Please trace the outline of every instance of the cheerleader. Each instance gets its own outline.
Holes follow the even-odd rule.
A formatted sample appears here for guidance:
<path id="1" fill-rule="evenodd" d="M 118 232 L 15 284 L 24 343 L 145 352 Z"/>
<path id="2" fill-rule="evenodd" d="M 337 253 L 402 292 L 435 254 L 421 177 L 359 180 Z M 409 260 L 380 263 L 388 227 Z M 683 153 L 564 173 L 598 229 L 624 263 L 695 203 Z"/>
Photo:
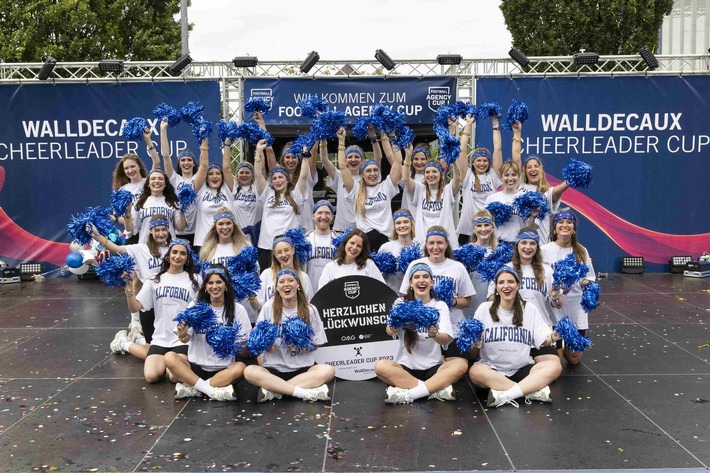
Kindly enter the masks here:
<path id="1" fill-rule="evenodd" d="M 401 331 L 387 326 L 387 333 L 391 336 L 398 336 L 400 344 L 395 360 L 378 360 L 375 364 L 375 371 L 379 379 L 388 384 L 385 403 L 409 403 L 416 399 L 426 397 L 443 401 L 455 400 L 452 384 L 458 381 L 466 372 L 468 364 L 464 358 L 454 358 L 444 361 L 441 347 L 452 342 L 452 327 L 447 304 L 434 298 L 432 270 L 427 264 L 419 263 L 411 267 L 409 285 L 406 295 L 394 304 L 420 299 L 424 306 L 436 309 L 439 313 L 439 322 L 425 330 L 416 331 L 408 327 Z"/>
<path id="2" fill-rule="evenodd" d="M 125 222 L 125 230 L 139 234 L 138 243 L 144 243 L 148 240 L 150 220 L 154 215 L 159 214 L 166 216 L 169 223 L 171 236 L 175 236 L 175 230 L 183 231 L 187 224 L 185 213 L 180 211 L 180 205 L 174 188 L 167 179 L 165 173 L 159 169 L 151 170 L 145 183 L 141 194 L 131 210 L 131 219 Z"/>
<path id="3" fill-rule="evenodd" d="M 493 216 L 486 209 L 478 211 L 475 215 L 472 222 L 473 232 L 470 238 L 470 243 L 475 244 L 485 249 L 485 256 L 489 256 L 497 249 L 498 243 Z M 471 315 L 480 304 L 487 301 L 489 283 L 483 280 L 481 274 L 477 271 L 472 271 L 470 275 L 476 293 L 472 298 L 471 310 L 470 311 Z"/>
<path id="4" fill-rule="evenodd" d="M 249 162 L 242 162 L 237 166 L 236 173 L 236 180 L 234 194 L 234 212 L 237 218 L 237 224 L 242 228 L 253 227 L 261 220 L 262 214 L 262 209 L 259 203 L 260 194 L 255 183 L 255 173 L 254 168 Z M 255 242 L 256 238 L 252 238 L 252 242 Z"/>
<path id="5" fill-rule="evenodd" d="M 318 283 L 318 290 L 333 280 L 350 275 L 357 275 L 370 277 L 378 280 L 384 283 L 384 279 L 380 271 L 370 257 L 370 249 L 367 235 L 361 229 L 354 229 L 346 235 L 336 251 L 334 260 L 326 264 L 323 270 Z"/>
<path id="6" fill-rule="evenodd" d="M 273 168 L 270 173 L 270 184 L 268 188 L 264 173 L 264 151 L 267 145 L 265 140 L 260 140 L 256 147 L 255 168 L 256 187 L 261 196 L 259 203 L 263 207 L 262 223 L 258 240 L 259 256 L 259 264 L 262 269 L 269 265 L 275 236 L 283 233 L 288 229 L 298 227 L 301 223 L 300 215 L 304 206 L 309 169 L 309 166 L 301 166 L 300 175 L 296 186 L 292 184 L 287 170 L 280 167 Z M 304 155 L 303 159 L 308 160 L 309 156 Z"/>
<path id="7" fill-rule="evenodd" d="M 384 252 L 392 254 L 395 258 L 399 258 L 403 248 L 418 244 L 414 241 L 415 231 L 414 219 L 411 213 L 408 209 L 403 208 L 396 211 L 393 216 L 393 227 L 391 236 L 391 240 L 381 246 L 379 250 L 380 253 Z M 398 271 L 392 275 L 383 275 L 386 284 L 396 292 L 399 291 L 404 275 Z"/>
<path id="8" fill-rule="evenodd" d="M 155 316 L 153 337 L 150 345 L 140 345 L 132 342 L 119 331 L 113 343 L 119 346 L 122 353 L 129 353 L 144 360 L 144 377 L 148 383 L 157 383 L 166 372 L 164 357 L 166 353 L 173 351 L 186 358 L 188 351 L 187 345 L 181 342 L 173 329 L 175 325 L 172 319 L 185 309 L 196 296 L 202 280 L 195 273 L 190 244 L 184 240 L 174 240 L 170 243 L 168 252 L 163 259 L 160 270 L 155 277 L 146 280 L 140 292 L 136 296 L 132 284 L 128 283 L 125 288 L 128 305 L 132 312 L 155 310 Z"/>
<path id="9" fill-rule="evenodd" d="M 519 407 L 515 399 L 525 396 L 526 403 L 536 400 L 543 402 L 551 402 L 549 384 L 561 375 L 561 365 L 558 357 L 549 357 L 533 363 L 530 349 L 553 345 L 560 336 L 547 325 L 535 304 L 524 302 L 519 292 L 520 286 L 520 278 L 516 270 L 508 266 L 503 266 L 495 276 L 495 290 L 494 299 L 479 306 L 474 317 L 482 322 L 484 327 L 480 349 L 480 360 L 473 364 L 469 371 L 469 376 L 474 385 L 483 388 L 490 388 L 487 403 L 488 407 L 498 407 L 508 404 Z"/>
<path id="10" fill-rule="evenodd" d="M 232 358 L 220 358 L 208 343 L 206 334 L 196 333 L 183 322 L 177 326 L 178 339 L 183 343 L 189 343 L 187 359 L 175 352 L 169 352 L 164 355 L 166 367 L 177 381 L 174 398 L 178 399 L 198 396 L 201 392 L 213 400 L 222 401 L 236 401 L 233 387 L 242 377 L 246 365 L 241 361 L 236 361 Z M 205 302 L 210 306 L 217 317 L 217 324 L 231 326 L 235 321 L 240 328 L 241 344 L 245 343 L 251 329 L 249 319 L 244 308 L 235 303 L 235 296 L 229 273 L 222 264 L 213 264 L 204 271 L 204 280 L 197 295 L 197 302 Z M 244 350 L 243 355 L 249 354 Z"/>
<path id="11" fill-rule="evenodd" d="M 473 234 L 472 222 L 474 214 L 485 208 L 487 197 L 495 192 L 501 186 L 500 173 L 502 162 L 502 148 L 499 121 L 498 117 L 492 117 L 493 133 L 493 155 L 487 148 L 475 148 L 471 156 L 471 162 L 469 167 L 467 147 L 469 143 L 472 125 L 474 120 L 470 113 L 466 118 L 464 129 L 461 133 L 461 144 L 461 152 L 456 164 L 463 179 L 462 189 L 463 201 L 457 232 L 459 236 L 459 242 L 464 245 Z"/>
<path id="12" fill-rule="evenodd" d="M 264 402 L 287 395 L 310 401 L 329 400 L 327 383 L 334 378 L 335 370 L 332 366 L 325 364 L 315 364 L 314 351 L 302 350 L 294 354 L 290 347 L 283 345 L 281 340 L 277 339 L 276 343 L 264 353 L 260 365 L 249 365 L 244 371 L 244 377 L 250 383 L 258 387 L 257 402 Z M 266 320 L 279 326 L 289 318 L 298 317 L 313 329 L 314 335 L 311 341 L 315 349 L 328 341 L 326 336 L 322 321 L 315 307 L 309 304 L 297 273 L 286 268 L 276 275 L 276 292 L 273 298 L 266 303 L 259 315 L 258 321 Z"/>
<path id="13" fill-rule="evenodd" d="M 376 161 L 372 160 L 365 161 L 360 168 L 361 179 L 357 187 L 348 170 L 345 158 L 345 131 L 342 127 L 338 132 L 338 161 L 344 186 L 348 193 L 346 199 L 350 205 L 354 205 L 356 227 L 366 232 L 373 250 L 378 251 L 381 245 L 387 242 L 393 225 L 392 220 L 392 213 L 390 201 L 399 193 L 398 183 L 401 177 L 402 169 L 401 156 L 394 156 L 389 176 L 385 179 L 381 180 L 380 167 Z M 405 161 L 409 161 L 411 157 L 412 147 L 406 148 Z M 389 139 L 384 144 L 389 147 Z"/>
<path id="14" fill-rule="evenodd" d="M 507 161 L 501 165 L 500 169 L 503 186 L 501 190 L 490 195 L 485 200 L 485 205 L 495 202 L 512 206 L 515 198 L 523 194 L 525 191 L 519 188 L 520 168 L 514 161 Z M 519 231 L 525 224 L 523 220 L 519 215 L 517 209 L 513 206 L 513 211 L 509 220 L 501 225 L 497 226 L 497 233 L 500 240 L 513 243 Z"/>
<path id="15" fill-rule="evenodd" d="M 311 245 L 311 251 L 305 270 L 310 281 L 319 281 L 324 267 L 333 260 L 335 249 L 332 244 L 332 239 L 337 236 L 335 232 L 331 231 L 330 226 L 333 220 L 334 208 L 327 200 L 320 200 L 313 206 L 312 213 L 312 218 L 316 227 L 305 236 Z"/>
<path id="16" fill-rule="evenodd" d="M 132 202 L 134 205 L 142 193 L 147 174 L 147 171 L 141 159 L 135 154 L 130 153 L 123 156 L 114 170 L 112 187 L 114 191 L 119 190 L 124 190 L 130 192 L 133 196 Z M 125 229 L 127 221 L 131 220 L 131 210 L 129 207 L 124 215 L 118 219 L 119 223 L 123 224 Z M 126 229 L 127 238 L 126 243 L 131 244 L 138 243 L 138 233 L 132 234 Z"/>
<path id="17" fill-rule="evenodd" d="M 586 335 L 586 331 L 589 327 L 588 315 L 582 308 L 581 303 L 583 288 L 591 281 L 595 281 L 596 277 L 591 258 L 586 248 L 578 242 L 576 231 L 577 219 L 573 213 L 566 211 L 555 214 L 553 223 L 552 241 L 541 248 L 543 262 L 549 265 L 553 265 L 571 253 L 575 255 L 576 262 L 587 266 L 589 270 L 585 278 L 574 284 L 571 288 L 565 289 L 565 303 L 564 310 L 553 308 L 554 323 L 558 321 L 566 315 L 576 324 L 582 337 Z M 581 360 L 583 352 L 575 352 L 565 349 L 561 352 L 570 365 L 577 365 Z"/>
<path id="18" fill-rule="evenodd" d="M 414 145 L 411 161 L 411 166 L 409 170 L 403 168 L 403 180 L 401 180 L 399 184 L 402 189 L 406 191 L 406 179 L 408 174 L 410 180 L 417 183 L 424 183 L 425 179 L 424 170 L 427 163 L 431 161 L 431 153 L 429 145 L 425 143 L 419 143 Z M 409 193 L 403 191 L 402 198 L 402 208 L 414 208 L 415 205 L 411 199 Z"/>

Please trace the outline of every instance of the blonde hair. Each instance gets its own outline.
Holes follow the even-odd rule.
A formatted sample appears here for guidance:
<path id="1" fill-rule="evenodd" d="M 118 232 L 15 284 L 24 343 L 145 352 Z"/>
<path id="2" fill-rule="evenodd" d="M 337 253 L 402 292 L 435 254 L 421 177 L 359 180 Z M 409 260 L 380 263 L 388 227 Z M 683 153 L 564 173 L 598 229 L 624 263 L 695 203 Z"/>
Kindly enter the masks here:
<path id="1" fill-rule="evenodd" d="M 487 218 L 495 222 L 494 216 L 487 210 L 483 209 L 478 212 L 474 215 L 472 220 L 483 217 L 483 218 Z M 493 225 L 493 231 L 490 238 L 490 247 L 495 251 L 498 245 L 498 239 L 495 225 Z M 472 231 L 470 243 L 478 243 L 478 238 L 474 231 Z M 475 227 L 475 224 L 472 226 Z"/>
<path id="2" fill-rule="evenodd" d="M 411 223 L 410 226 L 410 236 L 413 240 L 415 237 L 415 226 L 414 217 L 412 216 L 409 219 Z M 398 240 L 398 235 L 395 228 L 394 229 L 394 225 L 391 234 L 391 240 Z M 406 212 L 412 215 L 412 213 L 407 209 L 401 208 L 397 210 L 392 214 L 394 215 L 401 212 Z"/>
<path id="3" fill-rule="evenodd" d="M 214 254 L 219 243 L 219 237 L 216 226 L 216 222 L 215 221 L 207 234 L 199 254 L 199 258 L 204 261 L 210 261 Z M 233 219 L 234 227 L 231 237 L 231 242 L 233 250 L 235 254 L 239 253 L 244 246 L 248 246 L 249 242 L 236 221 L 236 219 Z M 233 211 L 226 207 L 220 207 L 215 214 L 216 215 L 226 213 L 234 217 Z"/>
<path id="4" fill-rule="evenodd" d="M 471 161 L 471 165 L 473 173 L 474 179 L 474 188 L 476 192 L 480 192 L 481 186 L 480 180 L 476 171 L 473 167 L 473 161 L 479 157 L 483 156 L 475 156 Z M 488 170 L 487 168 L 486 174 L 491 168 L 491 161 L 490 152 L 487 148 L 483 147 L 477 147 L 472 150 L 472 154 L 474 154 L 478 151 L 484 151 L 488 154 L 487 158 L 489 163 Z"/>
<path id="5" fill-rule="evenodd" d="M 539 164 L 540 168 L 539 180 L 537 186 L 537 192 L 545 193 L 551 187 L 547 180 L 542 161 L 539 157 L 535 156 L 530 156 L 523 165 L 523 172 L 522 174 L 524 183 L 529 184 L 526 171 L 527 163 L 532 160 L 536 160 Z"/>
<path id="6" fill-rule="evenodd" d="M 506 161 L 501 165 L 500 169 L 500 173 L 501 177 L 507 170 L 512 169 L 519 177 L 521 173 L 520 168 L 516 162 L 512 161 Z"/>

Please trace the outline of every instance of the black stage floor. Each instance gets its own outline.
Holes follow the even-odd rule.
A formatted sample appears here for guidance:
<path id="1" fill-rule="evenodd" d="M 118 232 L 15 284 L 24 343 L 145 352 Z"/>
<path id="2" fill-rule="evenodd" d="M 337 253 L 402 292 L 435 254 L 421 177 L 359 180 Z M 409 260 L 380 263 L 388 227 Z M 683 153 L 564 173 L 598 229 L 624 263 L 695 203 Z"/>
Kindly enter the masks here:
<path id="1" fill-rule="evenodd" d="M 238 402 L 224 403 L 199 400 L 173 401 L 173 385 L 167 381 L 151 386 L 143 381 L 141 361 L 128 356 L 112 355 L 107 347 L 115 332 L 127 324 L 128 316 L 123 294 L 98 282 L 68 279 L 0 286 L 0 392 L 0 471 L 300 471 L 304 472 L 387 471 L 652 470 L 664 469 L 707 470 L 710 461 L 710 279 L 698 280 L 670 274 L 612 275 L 601 282 L 604 304 L 591 314 L 593 346 L 576 369 L 565 365 L 562 377 L 552 385 L 553 402 L 488 410 L 467 381 L 458 382 L 456 402 L 423 401 L 401 407 L 383 404 L 385 386 L 377 381 L 335 381 L 331 386 L 333 403 L 308 403 L 292 399 L 256 405 L 256 389 L 243 382 L 238 386 Z"/>

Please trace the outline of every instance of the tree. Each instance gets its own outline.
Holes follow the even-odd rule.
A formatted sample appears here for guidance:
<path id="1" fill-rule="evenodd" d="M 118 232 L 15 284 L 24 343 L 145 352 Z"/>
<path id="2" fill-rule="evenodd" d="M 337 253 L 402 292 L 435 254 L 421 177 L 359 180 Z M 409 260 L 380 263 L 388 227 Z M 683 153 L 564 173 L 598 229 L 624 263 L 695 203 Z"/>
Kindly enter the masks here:
<path id="1" fill-rule="evenodd" d="M 640 47 L 645 45 L 654 51 L 658 41 L 658 32 L 664 16 L 671 12 L 674 0 L 502 0 L 501 8 L 508 28 L 513 38 L 513 46 L 530 56 L 567 56 L 584 49 L 603 55 L 637 54 Z"/>
<path id="2" fill-rule="evenodd" d="M 179 12 L 180 0 L 0 0 L 0 62 L 41 62 L 49 55 L 62 62 L 98 61 L 104 59 L 143 60 L 164 60 L 175 59 L 181 55 L 181 39 L 180 24 L 176 17 Z"/>

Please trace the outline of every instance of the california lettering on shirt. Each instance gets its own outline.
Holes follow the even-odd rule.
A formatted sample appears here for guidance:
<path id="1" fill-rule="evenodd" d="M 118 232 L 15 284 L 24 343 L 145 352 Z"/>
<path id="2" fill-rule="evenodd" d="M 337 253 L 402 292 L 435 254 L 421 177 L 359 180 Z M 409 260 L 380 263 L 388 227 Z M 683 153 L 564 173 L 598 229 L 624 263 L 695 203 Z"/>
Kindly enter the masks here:
<path id="1" fill-rule="evenodd" d="M 494 327 L 484 329 L 484 343 L 499 342 L 506 342 L 519 343 L 528 346 L 533 346 L 533 340 L 532 333 L 527 329 L 523 327 L 509 326 L 496 326 Z"/>
<path id="2" fill-rule="evenodd" d="M 184 288 L 173 286 L 164 286 L 155 288 L 154 293 L 154 300 L 158 300 L 164 298 L 170 298 L 184 301 L 185 302 L 189 302 L 192 298 L 190 294 L 190 291 Z"/>
<path id="3" fill-rule="evenodd" d="M 533 277 L 526 277 L 524 276 L 521 278 L 520 289 L 525 289 L 540 292 L 542 295 L 547 296 L 547 284 L 544 282 L 542 287 L 539 287 L 535 278 Z"/>
<path id="4" fill-rule="evenodd" d="M 288 200 L 284 198 L 279 201 L 276 205 L 273 205 L 275 201 L 275 195 L 272 195 L 267 199 L 266 204 L 270 207 L 284 207 L 289 206 L 291 205 L 289 201 Z"/>
<path id="5" fill-rule="evenodd" d="M 436 212 L 441 212 L 443 208 L 443 197 L 439 200 L 431 201 L 427 201 L 426 198 L 422 198 L 421 208 L 423 211 Z"/>
<path id="6" fill-rule="evenodd" d="M 175 209 L 171 207 L 165 206 L 167 207 L 153 207 L 141 208 L 139 211 L 139 218 L 141 222 L 148 218 L 151 218 L 155 215 L 163 215 L 167 217 L 169 222 L 173 221 Z"/>
<path id="7" fill-rule="evenodd" d="M 312 244 L 312 248 L 311 252 L 309 256 L 309 261 L 313 259 L 326 259 L 330 260 L 334 259 L 334 254 L 335 256 L 336 250 L 331 245 L 325 246 L 316 246 Z"/>
<path id="8" fill-rule="evenodd" d="M 367 197 L 365 203 L 365 207 L 371 207 L 376 204 L 374 203 L 381 202 L 388 202 L 388 198 L 386 194 L 378 191 L 376 194 Z"/>
<path id="9" fill-rule="evenodd" d="M 148 269 L 153 269 L 158 268 L 161 266 L 163 258 L 162 257 L 158 258 L 152 256 L 148 258 Z"/>
<path id="10" fill-rule="evenodd" d="M 206 192 L 203 197 L 202 202 L 213 202 L 214 204 L 218 204 L 227 201 L 227 196 L 222 192 L 220 191 L 215 193 L 211 192 Z"/>
<path id="11" fill-rule="evenodd" d="M 476 191 L 475 186 L 475 182 L 472 183 L 470 190 L 473 193 L 479 193 L 494 192 L 495 190 L 490 182 L 482 182 L 479 180 L 480 187 L 480 191 Z"/>

